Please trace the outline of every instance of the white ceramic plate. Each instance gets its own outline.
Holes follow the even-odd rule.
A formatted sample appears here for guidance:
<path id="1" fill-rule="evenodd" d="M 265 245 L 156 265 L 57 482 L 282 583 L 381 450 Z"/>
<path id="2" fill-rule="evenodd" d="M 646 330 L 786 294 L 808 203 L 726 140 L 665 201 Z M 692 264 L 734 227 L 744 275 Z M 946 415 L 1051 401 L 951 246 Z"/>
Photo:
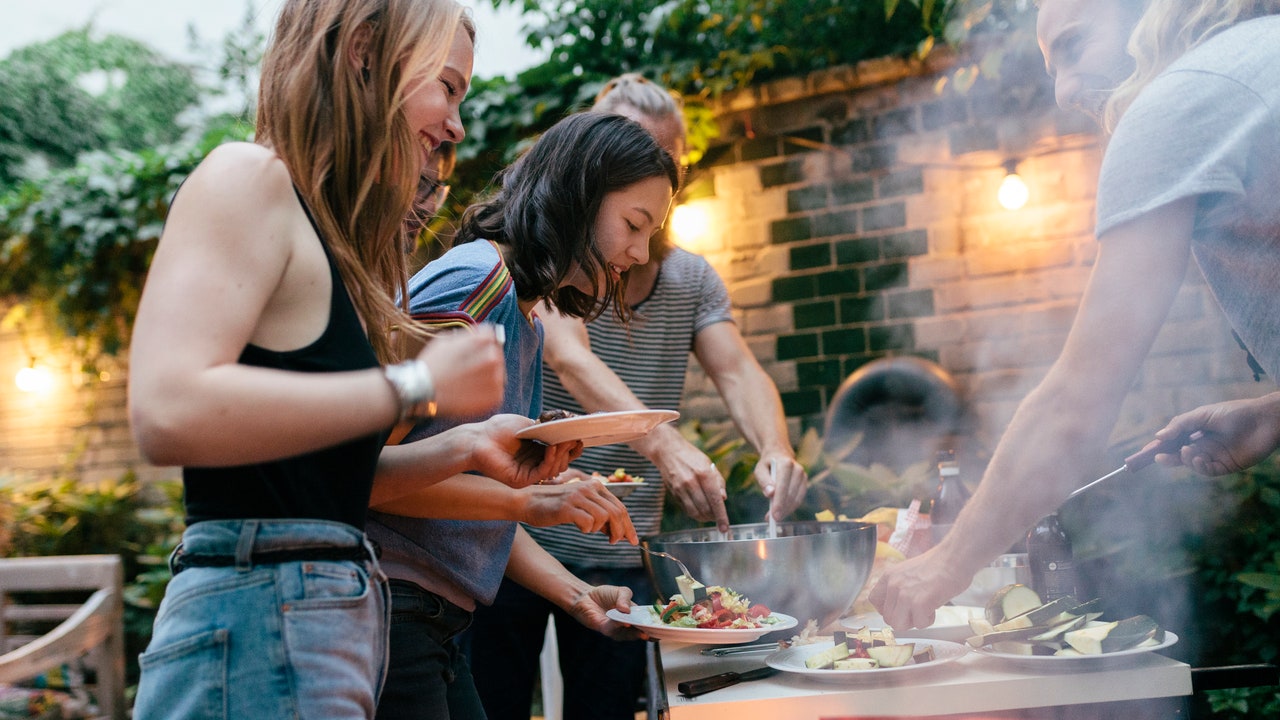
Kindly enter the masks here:
<path id="1" fill-rule="evenodd" d="M 1054 669 L 1077 670 L 1088 667 L 1092 668 L 1129 662 L 1135 657 L 1158 651 L 1174 645 L 1178 640 L 1177 634 L 1166 630 L 1164 642 L 1132 648 L 1125 650 L 1094 655 L 1059 655 L 1038 656 L 1021 655 L 998 652 L 986 647 L 977 649 L 977 653 L 989 657 L 998 658 L 1003 661 L 1039 670 L 1050 670 Z"/>
<path id="2" fill-rule="evenodd" d="M 814 643 L 796 646 L 773 653 L 765 658 L 766 665 L 783 671 L 819 680 L 839 682 L 861 679 L 878 679 L 929 670 L 963 657 L 969 651 L 966 645 L 947 641 L 924 638 L 897 638 L 899 644 L 915 643 L 917 653 L 925 646 L 932 646 L 936 655 L 933 661 L 918 664 L 912 663 L 898 667 L 849 670 L 825 669 L 813 669 L 806 667 L 805 662 L 809 657 L 832 647 L 833 637 L 825 636 Z"/>
<path id="3" fill-rule="evenodd" d="M 659 425 L 679 419 L 679 413 L 672 410 L 643 410 L 596 413 L 538 423 L 518 431 L 514 436 L 520 439 L 534 440 L 549 444 L 581 440 L 586 447 L 626 442 L 642 437 Z"/>
<path id="4" fill-rule="evenodd" d="M 909 630 L 913 637 L 961 642 L 974 634 L 968 623 L 970 618 L 984 618 L 984 609 L 979 607 L 946 605 L 937 609 L 935 613 L 935 622 L 927 628 Z M 842 618 L 839 622 L 845 629 L 856 630 L 865 626 L 874 629 L 886 627 L 886 623 L 879 613 L 872 612 Z"/>
<path id="5" fill-rule="evenodd" d="M 630 613 L 623 613 L 615 609 L 608 610 L 605 615 L 615 621 L 638 628 L 654 639 L 697 644 L 732 644 L 752 641 L 770 633 L 791 628 L 797 625 L 796 618 L 776 612 L 771 613 L 781 622 L 757 628 L 728 629 L 684 628 L 670 626 L 662 623 L 656 616 L 651 605 L 633 605 Z"/>

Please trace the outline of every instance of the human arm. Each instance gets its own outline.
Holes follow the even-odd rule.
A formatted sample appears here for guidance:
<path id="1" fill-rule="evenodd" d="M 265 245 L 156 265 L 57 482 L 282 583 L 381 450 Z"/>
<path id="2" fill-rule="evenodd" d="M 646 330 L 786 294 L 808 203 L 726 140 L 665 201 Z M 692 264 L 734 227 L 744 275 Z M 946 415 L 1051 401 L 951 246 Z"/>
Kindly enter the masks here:
<path id="1" fill-rule="evenodd" d="M 582 320 L 562 315 L 553 310 L 542 315 L 545 336 L 544 362 L 556 372 L 565 388 L 590 412 L 647 409 L 621 379 L 591 349 L 586 327 Z M 697 521 L 714 521 L 721 530 L 727 530 L 729 523 L 724 504 L 726 497 L 723 479 L 708 457 L 688 442 L 674 424 L 662 424 L 644 437 L 631 442 L 630 446 L 658 467 L 663 481 L 688 514 Z"/>
<path id="2" fill-rule="evenodd" d="M 522 527 L 518 526 L 506 572 L 507 577 L 564 610 L 584 626 L 617 640 L 637 639 L 642 636 L 636 629 L 610 620 L 605 614 L 611 608 L 625 613 L 630 611 L 632 590 L 625 587 L 605 585 L 593 586 L 576 577 L 536 542 Z"/>
<path id="3" fill-rule="evenodd" d="M 535 423 L 530 419 L 516 414 L 499 414 L 480 422 L 456 426 L 421 441 L 388 446 L 381 452 L 370 505 L 376 507 L 460 473 L 471 471 L 518 489 L 553 478 L 566 470 L 570 461 L 581 453 L 581 443 L 576 441 L 548 446 L 516 438 L 514 433 Z"/>
<path id="4" fill-rule="evenodd" d="M 1180 200 L 1116 227 L 1100 239 L 1098 257 L 1078 312 L 1062 352 L 1039 385 L 1021 402 L 996 450 L 979 487 L 942 542 L 925 553 L 887 568 L 869 597 L 890 625 L 897 628 L 926 627 L 933 622 L 934 610 L 965 589 L 978 569 L 1013 544 L 1039 518 L 1053 511 L 1086 478 L 1081 477 L 1082 459 L 1102 456 L 1121 405 L 1181 285 L 1188 264 L 1195 198 Z"/>
<path id="5" fill-rule="evenodd" d="M 724 400 L 738 429 L 758 451 L 759 459 L 754 470 L 755 477 L 765 496 L 771 499 L 769 514 L 774 520 L 781 520 L 792 513 L 803 501 L 808 485 L 807 473 L 796 460 L 789 437 L 780 396 L 775 385 L 748 348 L 736 325 L 731 322 L 719 322 L 702 329 L 695 338 L 694 352 Z"/>
<path id="6" fill-rule="evenodd" d="M 129 397 L 130 420 L 141 452 L 155 464 L 219 466 L 269 461 L 326 447 L 390 427 L 399 414 L 399 400 L 379 368 L 331 373 L 292 372 L 244 365 L 237 361 L 248 343 L 279 351 L 303 347 L 321 333 L 328 318 L 329 270 L 322 248 L 296 197 L 289 175 L 275 154 L 259 146 L 239 142 L 218 148 L 193 172 L 177 195 L 149 271 L 131 341 Z M 436 381 L 440 413 L 465 412 L 477 402 L 491 407 L 500 398 L 502 355 L 495 339 L 471 334 L 431 343 L 423 356 Z M 456 389 L 471 384 L 474 395 Z"/>
<path id="7" fill-rule="evenodd" d="M 510 520 L 540 526 L 571 524 L 584 533 L 601 532 L 609 536 L 610 542 L 626 541 L 636 545 L 638 538 L 625 506 L 599 482 L 585 482 L 530 486 L 517 489 L 480 475 L 458 474 L 428 486 L 370 506 L 376 511 L 410 517 L 467 520 Z"/>
<path id="8" fill-rule="evenodd" d="M 1203 475 L 1218 476 L 1242 471 L 1257 464 L 1271 455 L 1280 445 L 1280 392 L 1274 392 L 1261 397 L 1229 401 L 1203 406 L 1173 418 L 1139 454 L 1160 450 L 1154 457 L 1156 462 L 1167 467 L 1186 466 Z M 1176 448 L 1176 452 L 1161 452 Z"/>

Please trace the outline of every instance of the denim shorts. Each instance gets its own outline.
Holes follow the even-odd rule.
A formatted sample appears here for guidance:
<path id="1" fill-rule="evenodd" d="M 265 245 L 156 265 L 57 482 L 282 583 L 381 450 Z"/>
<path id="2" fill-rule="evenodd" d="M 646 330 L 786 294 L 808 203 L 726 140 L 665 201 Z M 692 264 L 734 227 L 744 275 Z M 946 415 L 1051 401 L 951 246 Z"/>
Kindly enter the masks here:
<path id="1" fill-rule="evenodd" d="M 318 720 L 372 718 L 386 669 L 390 604 L 387 583 L 370 544 L 359 529 L 339 522 L 308 520 L 201 521 L 188 528 L 170 566 L 176 569 L 157 614 L 151 641 L 139 658 L 141 673 L 133 719 L 307 718 Z M 182 565 L 181 558 L 187 555 L 206 559 L 231 558 L 231 565 Z M 254 555 L 279 558 L 290 553 L 305 554 L 309 559 L 255 564 Z M 364 548 L 364 560 L 324 559 L 326 555 L 347 558 Z"/>

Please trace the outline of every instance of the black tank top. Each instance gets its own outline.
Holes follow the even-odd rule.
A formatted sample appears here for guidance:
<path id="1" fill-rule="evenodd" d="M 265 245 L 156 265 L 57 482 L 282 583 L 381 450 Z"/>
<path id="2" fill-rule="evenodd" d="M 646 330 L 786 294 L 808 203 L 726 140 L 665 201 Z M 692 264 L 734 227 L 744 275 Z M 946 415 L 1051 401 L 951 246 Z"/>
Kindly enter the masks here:
<path id="1" fill-rule="evenodd" d="M 388 433 L 380 432 L 305 454 L 268 462 L 226 467 L 184 467 L 183 474 L 187 525 L 205 520 L 262 518 L 279 519 L 317 519 L 343 522 L 363 530 L 377 460 Z M 371 368 L 379 365 L 332 256 L 309 210 L 299 195 L 300 202 L 324 248 L 329 263 L 332 289 L 328 324 L 320 338 L 304 348 L 280 353 L 249 344 L 237 361 L 246 365 L 306 372 L 333 372 Z"/>

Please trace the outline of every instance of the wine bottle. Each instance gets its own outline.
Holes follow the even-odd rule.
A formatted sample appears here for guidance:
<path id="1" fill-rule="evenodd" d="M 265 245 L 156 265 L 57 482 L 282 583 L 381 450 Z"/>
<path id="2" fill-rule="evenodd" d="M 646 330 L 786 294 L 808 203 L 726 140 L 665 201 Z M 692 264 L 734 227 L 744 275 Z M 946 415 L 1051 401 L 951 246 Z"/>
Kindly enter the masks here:
<path id="1" fill-rule="evenodd" d="M 1059 520 L 1058 515 L 1054 513 L 1043 518 L 1028 532 L 1026 543 L 1032 588 L 1039 594 L 1042 601 L 1047 602 L 1066 595 L 1075 595 L 1077 587 L 1077 577 L 1070 540 Z"/>
<path id="2" fill-rule="evenodd" d="M 938 484 L 931 497 L 930 508 L 930 519 L 934 544 L 938 543 L 950 529 L 969 497 L 969 491 L 963 482 L 958 463 L 953 450 L 945 450 L 938 453 Z"/>

